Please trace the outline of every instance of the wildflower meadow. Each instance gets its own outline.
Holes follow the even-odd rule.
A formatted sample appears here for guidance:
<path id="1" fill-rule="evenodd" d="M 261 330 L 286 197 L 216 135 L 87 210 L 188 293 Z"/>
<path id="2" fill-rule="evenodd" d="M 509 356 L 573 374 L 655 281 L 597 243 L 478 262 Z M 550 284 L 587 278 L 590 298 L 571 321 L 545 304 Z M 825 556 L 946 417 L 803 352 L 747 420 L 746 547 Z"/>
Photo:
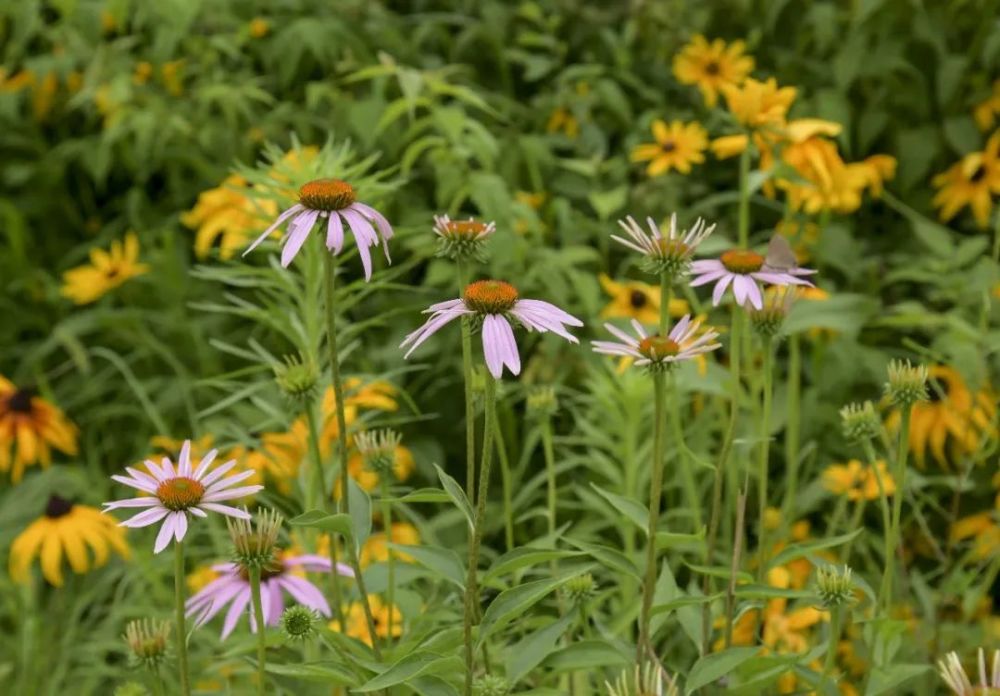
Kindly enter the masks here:
<path id="1" fill-rule="evenodd" d="M 280 0 L 7 0 L 0 5 L 0 551 L 0 691 L 9 696 L 385 695 L 389 696 L 1000 695 L 1000 390 L 1000 5 L 994 0 Z"/>

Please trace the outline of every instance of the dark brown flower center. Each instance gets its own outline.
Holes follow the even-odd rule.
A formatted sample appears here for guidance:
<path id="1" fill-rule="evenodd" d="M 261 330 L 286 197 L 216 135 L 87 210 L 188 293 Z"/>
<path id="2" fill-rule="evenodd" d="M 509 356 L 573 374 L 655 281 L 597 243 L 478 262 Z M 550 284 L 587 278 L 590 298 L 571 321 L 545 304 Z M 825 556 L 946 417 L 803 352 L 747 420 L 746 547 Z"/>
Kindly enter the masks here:
<path id="1" fill-rule="evenodd" d="M 669 153 L 674 151 L 678 148 L 674 141 L 667 141 L 661 144 L 661 148 L 664 153 Z"/>
<path id="2" fill-rule="evenodd" d="M 309 182 L 302 186 L 299 191 L 300 203 L 307 208 L 320 211 L 334 211 L 346 208 L 356 201 L 356 195 L 352 186 L 343 180 L 332 179 L 320 179 Z"/>
<path id="3" fill-rule="evenodd" d="M 706 73 L 711 76 L 717 76 L 721 72 L 719 63 L 713 59 L 706 64 L 704 69 Z"/>
<path id="4" fill-rule="evenodd" d="M 656 335 L 652 335 L 641 340 L 638 349 L 643 356 L 654 361 L 661 360 L 666 357 L 677 355 L 680 350 L 680 346 L 673 340 L 668 337 Z"/>
<path id="5" fill-rule="evenodd" d="M 484 314 L 501 314 L 512 309 L 518 300 L 519 296 L 517 290 L 511 285 L 503 281 L 493 280 L 483 280 L 474 282 L 467 286 L 463 294 L 463 301 L 469 309 Z"/>
<path id="6" fill-rule="evenodd" d="M 69 514 L 74 506 L 72 502 L 57 495 L 51 495 L 47 503 L 45 511 L 45 515 L 50 518 L 55 519 Z"/>
<path id="7" fill-rule="evenodd" d="M 633 290 L 630 292 L 629 301 L 630 305 L 635 309 L 640 309 L 646 306 L 648 302 L 648 298 L 646 294 L 640 290 Z"/>
<path id="8" fill-rule="evenodd" d="M 720 258 L 720 261 L 727 270 L 734 273 L 747 274 L 761 270 L 765 260 L 763 256 L 755 252 L 747 250 L 734 250 L 725 251 Z"/>
<path id="9" fill-rule="evenodd" d="M 205 492 L 205 486 L 198 481 L 188 477 L 181 476 L 170 479 L 160 483 L 156 491 L 156 495 L 164 506 L 173 511 L 182 511 L 194 506 L 200 501 Z"/>
<path id="10" fill-rule="evenodd" d="M 970 175 L 969 180 L 972 183 L 977 183 L 983 180 L 986 174 L 986 168 L 980 163 Z"/>
<path id="11" fill-rule="evenodd" d="M 10 411 L 27 414 L 32 412 L 32 399 L 36 396 L 36 391 L 31 388 L 23 388 L 15 391 L 7 400 L 7 406 Z"/>

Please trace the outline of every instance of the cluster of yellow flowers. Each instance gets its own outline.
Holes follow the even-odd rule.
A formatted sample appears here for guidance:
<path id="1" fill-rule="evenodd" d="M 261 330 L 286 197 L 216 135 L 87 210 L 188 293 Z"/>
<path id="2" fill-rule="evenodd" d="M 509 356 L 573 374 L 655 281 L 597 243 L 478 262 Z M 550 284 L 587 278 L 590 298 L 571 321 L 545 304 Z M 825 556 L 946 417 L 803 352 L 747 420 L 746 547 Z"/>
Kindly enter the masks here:
<path id="1" fill-rule="evenodd" d="M 858 162 L 845 162 L 833 138 L 840 134 L 842 126 L 833 122 L 813 118 L 788 120 L 787 115 L 797 94 L 795 87 L 779 86 L 774 77 L 760 81 L 749 76 L 754 66 L 753 58 L 744 54 L 745 47 L 741 40 L 727 44 L 718 38 L 710 43 L 704 36 L 696 36 L 674 59 L 673 72 L 681 83 L 698 86 L 708 107 L 714 108 L 722 94 L 731 120 L 738 126 L 739 132 L 717 138 L 709 143 L 707 130 L 698 122 L 654 121 L 651 127 L 655 142 L 637 146 L 632 152 L 632 161 L 648 162 L 647 175 L 656 176 L 674 170 L 687 175 L 694 164 L 705 162 L 704 150 L 709 149 L 720 159 L 736 156 L 751 148 L 758 158 L 758 169 L 775 174 L 762 189 L 767 195 L 774 196 L 777 188 L 784 192 L 792 210 L 813 214 L 822 212 L 849 213 L 859 209 L 864 191 L 879 197 L 885 181 L 895 176 L 896 160 L 888 155 L 875 155 Z M 794 171 L 794 176 L 784 175 L 784 171 Z"/>

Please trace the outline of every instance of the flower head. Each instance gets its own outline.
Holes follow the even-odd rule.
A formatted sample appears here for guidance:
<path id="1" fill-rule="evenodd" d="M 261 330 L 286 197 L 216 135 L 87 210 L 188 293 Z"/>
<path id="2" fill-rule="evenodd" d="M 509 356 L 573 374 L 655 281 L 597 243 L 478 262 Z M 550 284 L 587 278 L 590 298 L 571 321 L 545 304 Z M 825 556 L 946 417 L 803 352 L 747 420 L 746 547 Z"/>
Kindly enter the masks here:
<path id="1" fill-rule="evenodd" d="M 9 570 L 12 580 L 21 583 L 28 582 L 31 563 L 40 556 L 43 576 L 51 584 L 58 587 L 63 585 L 62 559 L 65 554 L 74 573 L 81 574 L 106 564 L 111 549 L 126 559 L 131 553 L 125 539 L 125 532 L 95 508 L 73 503 L 53 494 L 49 499 L 44 513 L 15 538 L 10 550 Z"/>
<path id="2" fill-rule="evenodd" d="M 949 222 L 963 207 L 968 206 L 972 211 L 977 225 L 981 228 L 987 227 L 993 208 L 993 196 L 1000 193 L 1000 130 L 991 136 L 982 152 L 975 152 L 965 155 L 962 159 L 934 178 L 932 183 L 939 189 L 933 200 L 934 207 L 940 208 L 939 215 L 942 221 Z"/>
<path id="3" fill-rule="evenodd" d="M 284 394 L 292 400 L 305 401 L 312 395 L 319 377 L 316 365 L 308 357 L 294 356 L 284 356 L 284 362 L 274 367 L 275 379 Z"/>
<path id="4" fill-rule="evenodd" d="M 302 641 L 315 637 L 319 614 L 315 610 L 300 604 L 296 604 L 285 609 L 280 618 L 280 623 L 282 631 L 291 641 Z"/>
<path id="5" fill-rule="evenodd" d="M 257 515 L 256 523 L 252 525 L 249 519 L 241 518 L 227 518 L 226 523 L 233 546 L 236 561 L 243 569 L 264 568 L 272 564 L 277 547 L 276 546 L 283 518 L 275 511 L 265 510 Z"/>
<path id="6" fill-rule="evenodd" d="M 769 339 L 777 335 L 780 331 L 784 322 L 790 311 L 796 295 L 786 286 L 775 286 L 765 291 L 763 307 L 759 309 L 753 307 L 748 313 L 753 329 L 763 336 Z"/>
<path id="7" fill-rule="evenodd" d="M 401 441 L 401 436 L 396 432 L 390 429 L 379 429 L 381 430 L 365 431 L 358 434 L 355 439 L 355 443 L 368 469 L 372 470 L 382 476 L 395 469 L 396 454 Z"/>
<path id="8" fill-rule="evenodd" d="M 113 475 L 113 480 L 148 494 L 146 496 L 105 503 L 105 512 L 121 508 L 148 508 L 120 525 L 135 528 L 148 526 L 163 521 L 154 546 L 154 553 L 159 553 L 168 545 L 172 537 L 178 542 L 182 541 L 188 530 L 188 514 L 203 518 L 210 511 L 233 517 L 247 519 L 250 515 L 245 511 L 221 503 L 257 493 L 264 486 L 254 485 L 231 487 L 254 475 L 256 471 L 248 470 L 232 476 L 223 476 L 238 464 L 234 458 L 209 472 L 218 450 L 212 450 L 202 458 L 196 468 L 191 463 L 191 441 L 185 441 L 181 449 L 176 466 L 168 457 L 164 457 L 159 466 L 151 460 L 145 460 L 146 472 L 126 466 L 129 476 Z"/>
<path id="9" fill-rule="evenodd" d="M 125 236 L 124 242 L 114 240 L 109 251 L 95 248 L 90 250 L 90 263 L 71 269 L 63 274 L 64 284 L 61 291 L 63 295 L 79 305 L 92 303 L 131 278 L 147 273 L 150 266 L 138 262 L 139 249 L 137 236 L 132 232 Z"/>
<path id="10" fill-rule="evenodd" d="M 472 219 L 464 220 L 451 220 L 448 215 L 434 216 L 434 229 L 438 242 L 438 249 L 437 254 L 454 260 L 475 259 L 479 261 L 486 260 L 483 248 L 486 241 L 496 230 L 495 222 L 484 222 Z"/>
<path id="11" fill-rule="evenodd" d="M 123 637 L 131 652 L 131 657 L 135 662 L 155 671 L 167 656 L 171 626 L 170 622 L 163 620 L 142 619 L 131 621 L 126 625 L 125 632 Z"/>
<path id="12" fill-rule="evenodd" d="M 651 662 L 646 662 L 642 666 L 636 665 L 623 671 L 614 683 L 605 682 L 607 696 L 679 696 L 680 692 L 674 677 L 667 674 L 658 664 Z"/>
<path id="13" fill-rule="evenodd" d="M 673 73 L 681 84 L 696 85 L 701 92 L 707 106 L 712 107 L 716 105 L 719 93 L 724 86 L 739 85 L 754 68 L 754 58 L 745 54 L 745 42 L 738 40 L 727 45 L 722 39 L 715 39 L 710 43 L 703 35 L 697 35 L 673 58 Z"/>
<path id="14" fill-rule="evenodd" d="M 669 230 L 665 236 L 652 218 L 647 218 L 649 234 L 631 217 L 619 221 L 619 225 L 627 234 L 628 238 L 612 235 L 612 239 L 644 256 L 645 270 L 656 275 L 666 273 L 674 280 L 688 273 L 691 266 L 691 260 L 697 248 L 715 229 L 715 224 L 707 226 L 701 218 L 697 219 L 689 230 L 678 232 L 676 213 L 671 215 Z"/>
<path id="15" fill-rule="evenodd" d="M 474 696 L 506 696 L 510 691 L 510 685 L 507 680 L 497 675 L 491 675 L 487 674 L 476 678 L 473 683 L 472 692 Z"/>
<path id="16" fill-rule="evenodd" d="M 655 324 L 659 321 L 661 299 L 659 286 L 632 280 L 616 281 L 602 273 L 597 277 L 603 289 L 611 298 L 606 306 L 601 310 L 600 317 L 604 319 L 624 318 L 637 320 L 644 324 Z M 671 298 L 669 309 L 670 316 L 679 317 L 690 312 L 688 303 L 683 298 Z"/>
<path id="17" fill-rule="evenodd" d="M 781 268 L 770 265 L 770 258 L 750 250 L 732 249 L 723 253 L 719 259 L 699 260 L 692 263 L 692 274 L 696 277 L 689 283 L 693 288 L 714 282 L 713 305 L 719 305 L 727 288 L 731 285 L 737 304 L 744 307 L 748 301 L 757 310 L 763 310 L 763 295 L 757 281 L 777 285 L 812 285 L 800 276 L 814 274 L 816 271 L 790 266 Z"/>
<path id="18" fill-rule="evenodd" d="M 605 328 L 620 341 L 592 341 L 594 351 L 603 354 L 634 358 L 636 366 L 644 366 L 654 371 L 667 370 L 677 365 L 680 361 L 687 360 L 719 348 L 720 344 L 715 341 L 719 334 L 713 329 L 700 330 L 701 320 L 692 321 L 689 315 L 685 315 L 671 330 L 667 336 L 649 335 L 638 321 L 632 320 L 632 326 L 637 336 L 632 336 L 610 324 L 605 324 Z"/>
<path id="19" fill-rule="evenodd" d="M 881 429 L 881 424 L 879 418 L 871 401 L 866 401 L 861 404 L 855 403 L 849 404 L 840 410 L 842 428 L 846 440 L 853 442 L 860 442 L 877 438 Z"/>
<path id="20" fill-rule="evenodd" d="M 47 468 L 51 462 L 51 447 L 69 455 L 77 455 L 77 429 L 58 408 L 39 396 L 34 389 L 24 387 L 18 388 L 0 374 L 0 471 L 12 471 L 11 480 L 15 483 L 21 482 L 25 467 L 38 463 Z"/>
<path id="21" fill-rule="evenodd" d="M 424 312 L 431 315 L 427 322 L 405 338 L 400 347 L 409 349 L 405 355 L 406 358 L 427 339 L 450 321 L 463 316 L 469 316 L 481 322 L 482 340 L 486 365 L 493 377 L 499 380 L 505 365 L 514 376 L 520 373 L 521 363 L 513 333 L 512 320 L 529 331 L 551 332 L 573 343 L 579 341 L 567 331 L 566 326 L 577 327 L 584 325 L 581 321 L 552 304 L 539 300 L 521 299 L 517 290 L 507 282 L 495 280 L 480 280 L 472 283 L 465 288 L 462 297 L 433 305 Z"/>
<path id="22" fill-rule="evenodd" d="M 279 624 L 284 607 L 284 593 L 291 595 L 295 601 L 328 617 L 332 614 L 330 607 L 319 588 L 304 578 L 304 572 L 330 573 L 332 566 L 330 559 L 317 555 L 288 555 L 276 554 L 270 563 L 261 569 L 261 582 L 260 587 L 264 620 L 267 627 Z M 225 617 L 221 638 L 226 639 L 235 628 L 241 615 L 248 610 L 251 600 L 251 588 L 247 571 L 239 563 L 224 563 L 211 566 L 220 576 L 186 601 L 186 615 L 196 617 L 196 626 L 201 626 L 220 613 L 225 606 L 230 605 Z M 346 565 L 338 564 L 337 571 L 340 575 L 353 576 L 352 571 Z M 251 630 L 257 632 L 256 623 L 251 611 L 250 622 Z"/>
<path id="23" fill-rule="evenodd" d="M 391 553 L 393 558 L 405 562 L 412 562 L 412 557 L 403 551 L 396 549 L 390 549 L 389 543 L 399 546 L 417 546 L 420 542 L 420 536 L 418 530 L 411 524 L 404 522 L 394 522 L 388 535 L 384 531 L 370 535 L 362 547 L 359 556 L 359 563 L 363 569 L 373 563 L 387 562 Z"/>
<path id="24" fill-rule="evenodd" d="M 693 164 L 699 164 L 705 161 L 704 151 L 708 143 L 707 131 L 697 122 L 686 123 L 676 120 L 669 124 L 659 119 L 653 122 L 651 128 L 655 142 L 636 146 L 631 153 L 631 161 L 636 162 L 648 161 L 647 174 L 652 177 L 661 175 L 674 169 L 683 174 L 690 174 Z"/>
<path id="25" fill-rule="evenodd" d="M 989 671 L 988 672 L 985 652 L 981 647 L 978 651 L 978 668 L 980 683 L 980 688 L 973 687 L 969 678 L 962 665 L 957 653 L 953 651 L 946 654 L 945 658 L 938 662 L 939 673 L 944 681 L 956 696 L 986 696 L 1000 689 L 1000 651 L 994 649 Z"/>
<path id="26" fill-rule="evenodd" d="M 381 244 L 387 261 L 391 262 L 387 241 L 393 237 L 392 227 L 383 215 L 373 208 L 358 201 L 354 188 L 344 180 L 328 178 L 311 181 L 303 185 L 299 191 L 299 202 L 281 213 L 272 225 L 251 244 L 244 255 L 256 248 L 276 229 L 289 220 L 286 236 L 282 242 L 281 265 L 286 268 L 298 253 L 318 221 L 326 220 L 326 248 L 336 256 L 343 248 L 345 223 L 349 228 L 356 242 L 364 269 L 366 281 L 371 279 L 372 267 L 370 248 Z M 378 227 L 378 234 L 372 224 Z"/>
<path id="27" fill-rule="evenodd" d="M 846 566 L 842 568 L 828 564 L 817 569 L 817 590 L 824 607 L 829 609 L 838 606 L 842 606 L 853 602 L 854 598 L 853 590 L 854 586 L 851 576 L 852 572 L 850 568 Z"/>
<path id="28" fill-rule="evenodd" d="M 779 127 L 784 123 L 787 112 L 796 96 L 796 89 L 792 87 L 779 87 L 774 77 L 762 82 L 748 77 L 741 85 L 725 85 L 720 88 L 726 99 L 728 109 L 739 123 L 749 128 Z"/>
<path id="29" fill-rule="evenodd" d="M 921 365 L 913 366 L 909 361 L 891 360 L 888 367 L 888 380 L 884 388 L 887 395 L 893 404 L 906 408 L 918 402 L 928 400 L 927 383 L 929 375 L 928 367 Z"/>

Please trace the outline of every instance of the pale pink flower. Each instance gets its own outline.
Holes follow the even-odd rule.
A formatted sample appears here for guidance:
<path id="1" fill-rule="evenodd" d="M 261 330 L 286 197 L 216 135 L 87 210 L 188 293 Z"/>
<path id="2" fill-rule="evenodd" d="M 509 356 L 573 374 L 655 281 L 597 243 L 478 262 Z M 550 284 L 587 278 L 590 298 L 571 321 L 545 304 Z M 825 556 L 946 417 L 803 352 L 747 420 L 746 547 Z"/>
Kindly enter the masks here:
<path id="1" fill-rule="evenodd" d="M 493 377 L 499 380 L 505 365 L 513 375 L 518 375 L 522 366 L 511 323 L 511 318 L 529 331 L 551 332 L 573 343 L 579 343 L 567 330 L 566 326 L 578 327 L 583 325 L 582 321 L 551 304 L 540 300 L 520 299 L 517 290 L 506 282 L 494 280 L 480 280 L 467 286 L 462 297 L 433 305 L 424 312 L 431 315 L 426 323 L 406 337 L 399 347 L 408 349 L 406 358 L 420 345 L 450 321 L 468 314 L 482 320 L 482 340 L 486 365 Z"/>
<path id="2" fill-rule="evenodd" d="M 217 454 L 217 450 L 210 451 L 202 459 L 196 468 L 192 466 L 190 455 L 191 441 L 185 441 L 181 449 L 176 468 L 169 458 L 164 457 L 159 466 L 151 460 L 145 460 L 146 473 L 137 468 L 126 467 L 129 476 L 113 475 L 111 479 L 150 495 L 103 504 L 105 512 L 122 508 L 148 508 L 119 525 L 138 529 L 163 521 L 155 542 L 154 553 L 162 552 L 173 537 L 178 542 L 182 541 L 188 530 L 188 515 L 205 518 L 210 511 L 236 518 L 249 519 L 248 512 L 221 503 L 257 493 L 263 486 L 253 485 L 231 488 L 254 474 L 252 469 L 233 476 L 223 478 L 236 464 L 236 460 L 229 460 L 209 473 L 209 469 Z"/>
<path id="3" fill-rule="evenodd" d="M 691 359 L 699 355 L 719 348 L 720 344 L 716 340 L 719 334 L 713 329 L 707 328 L 699 333 L 701 321 L 692 321 L 690 315 L 685 315 L 670 331 L 666 337 L 648 334 L 640 323 L 633 319 L 631 323 L 636 335 L 632 336 L 609 323 L 604 327 L 620 341 L 592 341 L 593 350 L 598 353 L 633 358 L 636 366 L 648 366 L 652 368 L 669 367 L 678 362 Z"/>
<path id="4" fill-rule="evenodd" d="M 702 260 L 694 261 L 691 265 L 691 272 L 694 277 L 690 283 L 693 288 L 714 282 L 713 305 L 719 305 L 727 288 L 731 285 L 733 294 L 738 305 L 743 306 L 748 302 L 755 308 L 759 310 L 763 308 L 763 297 L 759 282 L 775 285 L 801 285 L 812 286 L 811 282 L 801 277 L 815 273 L 817 271 L 798 267 L 776 268 L 768 265 L 767 260 L 764 256 L 753 251 L 734 249 L 723 253 L 719 259 Z"/>

